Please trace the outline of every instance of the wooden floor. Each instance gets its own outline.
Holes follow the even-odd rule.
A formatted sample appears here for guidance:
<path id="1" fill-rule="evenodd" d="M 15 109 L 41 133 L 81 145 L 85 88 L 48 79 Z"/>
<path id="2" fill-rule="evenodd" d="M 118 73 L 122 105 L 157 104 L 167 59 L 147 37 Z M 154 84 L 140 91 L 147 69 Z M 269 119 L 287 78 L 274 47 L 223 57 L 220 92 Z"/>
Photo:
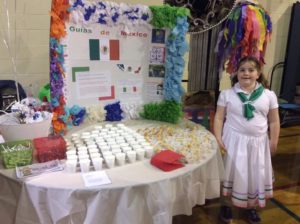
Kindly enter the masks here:
<path id="1" fill-rule="evenodd" d="M 281 128 L 278 150 L 272 159 L 275 176 L 274 191 L 274 198 L 268 201 L 266 207 L 258 210 L 263 224 L 293 224 L 300 223 L 300 126 L 292 126 L 294 127 Z M 173 217 L 173 224 L 215 224 L 222 223 L 218 218 L 219 208 L 220 204 L 218 198 L 207 202 L 206 205 L 194 207 L 192 216 L 187 216 L 181 215 Z M 237 224 L 244 224 L 248 223 L 244 211 L 237 209 L 233 209 L 234 219 L 232 223 Z"/>

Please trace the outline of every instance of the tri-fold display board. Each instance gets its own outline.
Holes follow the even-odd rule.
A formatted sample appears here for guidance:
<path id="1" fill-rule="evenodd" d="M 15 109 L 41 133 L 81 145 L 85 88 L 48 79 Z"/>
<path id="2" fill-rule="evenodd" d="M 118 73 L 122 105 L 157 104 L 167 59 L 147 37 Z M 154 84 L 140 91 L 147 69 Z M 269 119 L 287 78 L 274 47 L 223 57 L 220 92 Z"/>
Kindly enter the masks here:
<path id="1" fill-rule="evenodd" d="M 165 72 L 165 43 L 168 31 L 164 29 L 153 29 L 150 24 L 120 24 L 109 25 L 97 23 L 77 22 L 73 18 L 76 12 L 71 12 L 70 19 L 66 24 L 66 36 L 60 41 L 63 46 L 65 77 L 63 90 L 67 106 L 71 106 L 75 104 L 83 106 L 93 105 L 100 102 L 105 104 L 117 101 L 124 102 L 133 102 L 141 104 L 149 102 L 158 101 L 163 99 L 162 91 Z"/>

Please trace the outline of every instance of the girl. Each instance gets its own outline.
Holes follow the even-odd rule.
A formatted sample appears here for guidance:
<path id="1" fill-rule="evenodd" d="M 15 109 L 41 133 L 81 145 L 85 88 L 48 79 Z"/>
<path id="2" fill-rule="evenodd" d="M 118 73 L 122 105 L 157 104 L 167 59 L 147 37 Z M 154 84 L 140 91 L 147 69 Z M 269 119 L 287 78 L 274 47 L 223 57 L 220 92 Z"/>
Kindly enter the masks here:
<path id="1" fill-rule="evenodd" d="M 217 103 L 217 107 L 214 124 L 214 133 L 220 148 L 224 149 L 226 153 L 224 158 L 225 172 L 225 177 L 222 186 L 223 193 L 220 213 L 220 217 L 223 221 L 229 223 L 232 219 L 232 214 L 230 206 L 230 202 L 226 201 L 226 196 L 231 195 L 231 201 L 234 206 L 243 208 L 247 208 L 248 218 L 250 223 L 260 223 L 260 218 L 255 208 L 258 204 L 261 208 L 265 206 L 266 199 L 273 196 L 271 154 L 276 152 L 280 127 L 277 98 L 274 92 L 264 88 L 264 78 L 261 72 L 260 62 L 254 57 L 248 56 L 243 58 L 239 61 L 237 73 L 233 80 L 234 86 L 230 89 L 221 92 Z M 268 136 L 268 127 L 270 132 Z"/>

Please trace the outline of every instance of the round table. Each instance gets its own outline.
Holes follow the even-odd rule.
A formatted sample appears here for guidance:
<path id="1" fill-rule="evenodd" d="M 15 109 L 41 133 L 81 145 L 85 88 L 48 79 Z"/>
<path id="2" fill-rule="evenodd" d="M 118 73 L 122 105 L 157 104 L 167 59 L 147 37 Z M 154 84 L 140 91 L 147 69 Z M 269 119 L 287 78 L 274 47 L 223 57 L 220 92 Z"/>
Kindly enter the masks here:
<path id="1" fill-rule="evenodd" d="M 184 167 L 170 172 L 164 172 L 151 165 L 149 159 L 126 165 L 105 170 L 112 183 L 94 187 L 85 187 L 81 172 L 69 173 L 62 171 L 44 174 L 21 181 L 16 179 L 13 170 L 0 170 L 0 180 L 2 185 L 0 189 L 0 216 L 4 219 L 4 223 L 41 223 L 45 224 L 56 223 L 119 224 L 153 224 L 163 224 L 172 223 L 172 216 L 182 214 L 191 215 L 193 206 L 205 204 L 205 200 L 220 197 L 220 182 L 224 171 L 221 156 L 214 141 L 211 148 L 207 150 L 206 154 L 201 161 L 193 164 L 188 164 Z M 136 122 L 130 125 L 134 128 L 159 124 L 151 122 L 145 123 Z M 85 130 L 88 126 L 80 129 Z"/>

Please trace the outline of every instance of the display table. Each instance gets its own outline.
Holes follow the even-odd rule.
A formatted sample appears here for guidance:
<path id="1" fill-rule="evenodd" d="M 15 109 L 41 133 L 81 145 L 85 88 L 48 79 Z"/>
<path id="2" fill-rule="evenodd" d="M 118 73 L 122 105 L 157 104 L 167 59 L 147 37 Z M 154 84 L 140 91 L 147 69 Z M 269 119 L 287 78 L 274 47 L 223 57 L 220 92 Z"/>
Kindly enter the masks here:
<path id="1" fill-rule="evenodd" d="M 205 200 L 220 197 L 220 180 L 223 174 L 223 167 L 219 151 L 215 142 L 211 143 L 211 149 L 207 149 L 200 161 L 193 164 L 188 164 L 184 167 L 170 172 L 164 172 L 152 166 L 149 159 L 126 165 L 105 170 L 112 183 L 107 185 L 86 188 L 80 173 L 68 173 L 64 171 L 49 173 L 19 181 L 15 177 L 14 170 L 8 170 L 0 169 L 0 211 L 1 223 L 17 223 L 24 224 L 41 223 L 45 224 L 56 223 L 84 223 L 91 224 L 95 223 L 112 224 L 116 223 L 125 224 L 149 224 L 154 223 L 163 224 L 172 223 L 172 216 L 182 214 L 191 215 L 193 206 L 205 204 Z M 132 126 L 138 128 L 142 123 Z M 156 124 L 148 122 L 148 125 L 160 125 Z M 203 127 L 203 133 L 207 131 Z"/>

